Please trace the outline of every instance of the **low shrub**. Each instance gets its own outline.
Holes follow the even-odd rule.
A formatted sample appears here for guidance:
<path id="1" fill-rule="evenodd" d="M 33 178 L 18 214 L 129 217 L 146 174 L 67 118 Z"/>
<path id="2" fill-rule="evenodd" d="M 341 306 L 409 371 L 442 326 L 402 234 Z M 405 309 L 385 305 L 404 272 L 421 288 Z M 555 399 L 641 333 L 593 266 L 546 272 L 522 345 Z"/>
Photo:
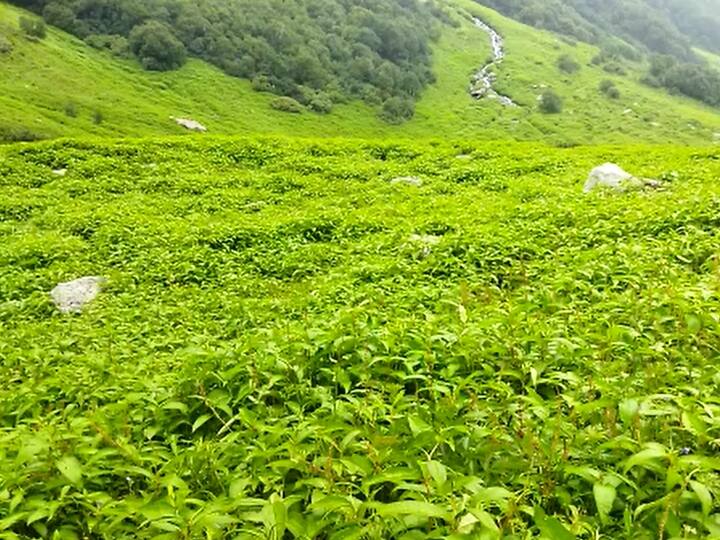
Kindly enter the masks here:
<path id="1" fill-rule="evenodd" d="M 275 99 L 270 103 L 271 108 L 279 111 L 297 114 L 302 113 L 304 108 L 298 101 L 290 97 L 283 96 Z"/>

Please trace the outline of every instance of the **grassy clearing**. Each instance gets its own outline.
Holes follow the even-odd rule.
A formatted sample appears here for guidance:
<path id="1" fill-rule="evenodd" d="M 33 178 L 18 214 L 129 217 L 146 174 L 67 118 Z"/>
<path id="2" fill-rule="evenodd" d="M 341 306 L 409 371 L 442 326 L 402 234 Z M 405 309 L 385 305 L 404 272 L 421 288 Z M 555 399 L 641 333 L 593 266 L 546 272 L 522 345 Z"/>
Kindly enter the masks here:
<path id="1" fill-rule="evenodd" d="M 426 90 L 417 104 L 416 118 L 401 126 L 385 125 L 371 108 L 357 102 L 337 107 L 331 115 L 282 113 L 269 107 L 274 97 L 253 92 L 248 81 L 231 78 L 202 62 L 193 60 L 175 73 L 144 73 L 136 63 L 112 58 L 59 31 L 51 30 L 46 40 L 32 44 L 16 32 L 18 15 L 23 12 L 0 1 L 0 32 L 13 43 L 14 51 L 0 56 L 0 97 L 1 127 L 26 128 L 45 136 L 64 136 L 158 135 L 183 133 L 168 117 L 189 115 L 206 125 L 212 133 L 317 136 L 420 138 L 449 138 L 455 140 L 542 140 L 561 145 L 584 143 L 635 143 L 639 142 L 712 143 L 714 132 L 720 132 L 720 112 L 639 84 L 644 65 L 627 65 L 627 76 L 611 76 L 589 62 L 598 49 L 583 45 L 572 46 L 547 33 L 517 23 L 468 0 L 453 0 L 450 9 L 462 23 L 457 30 L 446 26 L 434 50 L 434 69 L 438 81 Z M 490 51 L 487 35 L 473 27 L 469 20 L 470 13 L 479 15 L 497 27 L 506 39 L 508 58 L 498 72 L 500 88 L 524 105 L 519 109 L 506 109 L 495 102 L 472 100 L 467 91 L 472 72 L 484 63 Z M 537 111 L 537 97 L 546 85 L 554 88 L 565 99 L 565 109 L 561 115 L 544 115 Z M 564 76 L 556 67 L 556 59 L 565 52 L 584 65 L 579 74 Z M 614 80 L 621 91 L 621 99 L 611 100 L 598 91 L 599 82 L 607 77 Z M 74 103 L 78 111 L 77 118 L 66 115 L 67 103 Z M 104 116 L 100 126 L 92 122 L 96 109 Z"/>
<path id="2" fill-rule="evenodd" d="M 134 142 L 60 142 L 6 147 L 0 151 L 0 403 L 0 534 L 5 538 L 488 538 L 720 538 L 718 345 L 720 336 L 718 237 L 720 155 L 717 150 L 664 147 L 603 147 L 566 150 L 526 144 L 437 144 L 185 138 Z M 678 177 L 661 192 L 582 195 L 582 183 L 590 167 L 608 159 L 647 177 Z M 84 275 L 107 275 L 109 286 L 82 316 L 62 317 L 51 306 L 47 293 L 57 282 Z M 389 184 L 399 174 L 423 178 L 422 187 Z M 51 173 L 60 166 L 69 169 L 64 178 Z"/>

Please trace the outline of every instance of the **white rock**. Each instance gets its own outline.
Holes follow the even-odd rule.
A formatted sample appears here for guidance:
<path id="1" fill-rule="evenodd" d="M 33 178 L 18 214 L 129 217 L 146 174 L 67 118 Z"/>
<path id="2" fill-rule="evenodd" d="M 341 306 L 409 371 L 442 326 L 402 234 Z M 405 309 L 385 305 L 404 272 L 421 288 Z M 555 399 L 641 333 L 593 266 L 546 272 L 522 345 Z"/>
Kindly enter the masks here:
<path id="1" fill-rule="evenodd" d="M 65 176 L 67 172 L 67 169 L 65 168 L 60 168 L 62 169 L 57 169 L 52 171 L 52 173 L 58 176 Z"/>
<path id="2" fill-rule="evenodd" d="M 423 182 L 419 177 L 409 176 L 399 177 L 392 179 L 390 183 L 393 185 L 404 184 L 418 187 L 422 186 Z"/>
<path id="3" fill-rule="evenodd" d="M 203 125 L 195 120 L 184 118 L 178 118 L 170 117 L 179 125 L 189 130 L 193 131 L 206 132 L 207 128 Z"/>
<path id="4" fill-rule="evenodd" d="M 595 168 L 591 171 L 587 180 L 584 186 L 584 192 L 588 192 L 599 186 L 604 187 L 608 187 L 616 190 L 623 191 L 629 187 L 642 187 L 644 182 L 630 174 L 617 165 L 612 163 L 606 163 Z"/>
<path id="5" fill-rule="evenodd" d="M 62 313 L 77 313 L 81 312 L 84 306 L 96 298 L 106 280 L 102 277 L 88 276 L 71 281 L 59 284 L 50 293 L 54 303 Z"/>

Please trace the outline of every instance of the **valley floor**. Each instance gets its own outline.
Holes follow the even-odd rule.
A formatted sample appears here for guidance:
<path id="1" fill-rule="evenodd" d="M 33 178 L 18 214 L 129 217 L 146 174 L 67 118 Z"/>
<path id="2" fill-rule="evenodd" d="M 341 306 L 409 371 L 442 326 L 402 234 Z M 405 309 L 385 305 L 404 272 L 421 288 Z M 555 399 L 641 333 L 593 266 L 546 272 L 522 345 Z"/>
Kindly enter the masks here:
<path id="1" fill-rule="evenodd" d="M 71 140 L 0 148 L 0 504 L 0 536 L 7 538 L 526 538 L 657 538 L 707 538 L 720 536 L 718 357 L 720 330 L 719 284 L 720 154 L 717 149 L 662 146 L 553 148 L 539 144 L 424 143 L 207 137 L 95 142 Z M 664 189 L 650 192 L 582 194 L 588 170 L 610 160 L 636 175 L 667 180 Z M 80 315 L 59 315 L 47 294 L 57 283 L 86 275 L 103 276 L 109 281 L 100 296 Z"/>

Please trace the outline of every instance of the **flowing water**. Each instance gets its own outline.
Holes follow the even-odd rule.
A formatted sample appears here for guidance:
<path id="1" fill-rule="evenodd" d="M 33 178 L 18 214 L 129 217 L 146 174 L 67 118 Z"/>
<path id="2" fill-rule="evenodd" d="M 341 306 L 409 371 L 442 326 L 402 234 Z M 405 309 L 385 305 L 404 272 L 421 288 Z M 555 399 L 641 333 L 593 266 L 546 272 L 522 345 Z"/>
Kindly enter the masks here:
<path id="1" fill-rule="evenodd" d="M 492 54 L 492 61 L 487 64 L 474 74 L 472 80 L 470 88 L 470 93 L 474 98 L 479 99 L 486 98 L 498 100 L 502 105 L 509 106 L 516 106 L 512 99 L 497 92 L 493 87 L 496 78 L 495 74 L 491 71 L 493 67 L 499 65 L 505 57 L 505 52 L 503 46 L 503 40 L 499 33 L 480 19 L 473 17 L 473 22 L 475 26 L 489 35 L 491 40 Z"/>

